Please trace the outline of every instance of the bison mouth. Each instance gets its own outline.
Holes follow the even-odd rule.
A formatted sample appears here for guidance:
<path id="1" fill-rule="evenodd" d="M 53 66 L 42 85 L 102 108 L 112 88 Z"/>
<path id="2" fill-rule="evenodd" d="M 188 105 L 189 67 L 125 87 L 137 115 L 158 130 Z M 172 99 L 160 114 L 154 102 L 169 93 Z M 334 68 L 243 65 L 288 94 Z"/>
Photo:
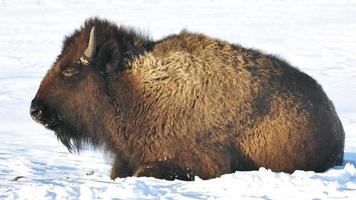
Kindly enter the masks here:
<path id="1" fill-rule="evenodd" d="M 45 117 L 47 116 L 40 116 L 36 117 L 32 116 L 32 119 L 38 123 L 42 124 L 42 125 L 48 129 L 52 130 L 56 130 L 54 129 L 59 126 L 59 120 L 55 119 L 58 118 L 53 115 L 48 115 L 50 116 Z M 43 115 L 41 112 L 39 115 Z"/>
<path id="2" fill-rule="evenodd" d="M 60 117 L 58 115 L 54 114 L 56 112 L 50 112 L 48 108 L 37 98 L 34 98 L 34 99 L 31 104 L 30 113 L 31 116 L 34 121 L 43 125 L 47 128 L 51 130 L 53 130 L 58 126 L 60 121 Z"/>

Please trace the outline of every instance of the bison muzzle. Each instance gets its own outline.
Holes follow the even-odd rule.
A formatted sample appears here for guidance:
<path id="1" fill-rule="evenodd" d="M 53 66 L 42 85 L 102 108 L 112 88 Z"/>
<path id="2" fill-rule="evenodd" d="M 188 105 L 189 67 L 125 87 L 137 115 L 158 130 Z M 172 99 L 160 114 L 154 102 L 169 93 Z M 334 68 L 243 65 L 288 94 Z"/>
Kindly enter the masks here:
<path id="1" fill-rule="evenodd" d="M 108 21 L 92 17 L 81 27 L 64 40 L 62 51 L 44 78 L 32 103 L 30 111 L 34 120 L 54 131 L 60 141 L 71 151 L 78 151 L 85 145 L 101 146 L 114 157 L 111 178 L 134 176 L 149 176 L 170 180 L 176 179 L 193 180 L 196 175 L 206 180 L 239 170 L 255 170 L 262 166 L 278 172 L 292 172 L 296 170 L 310 170 L 321 172 L 343 162 L 344 134 L 343 128 L 332 103 L 315 80 L 282 60 L 270 55 L 195 33 L 191 33 L 186 31 L 155 41 L 131 28 L 116 25 Z"/>

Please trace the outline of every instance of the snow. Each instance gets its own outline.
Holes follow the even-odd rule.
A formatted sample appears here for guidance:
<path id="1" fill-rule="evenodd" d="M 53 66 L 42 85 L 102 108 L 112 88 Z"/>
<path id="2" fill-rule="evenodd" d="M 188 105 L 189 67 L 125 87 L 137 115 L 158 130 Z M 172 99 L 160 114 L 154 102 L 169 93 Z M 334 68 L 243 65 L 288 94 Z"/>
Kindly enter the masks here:
<path id="1" fill-rule="evenodd" d="M 317 0 L 313 1 L 303 0 L 204 0 L 188 1 L 182 0 L 166 1 L 162 0 L 104 1 L 65 0 L 61 1 L 47 0 L 0 0 L 0 199 L 188 199 L 356 199 L 356 28 L 356 2 L 351 0 Z M 323 173 L 297 171 L 292 174 L 275 173 L 263 168 L 257 171 L 232 173 L 212 180 L 202 180 L 198 178 L 193 182 L 159 180 L 152 178 L 141 178 L 131 177 L 112 181 L 108 176 L 110 169 L 110 156 L 104 154 L 99 150 L 88 149 L 79 155 L 70 154 L 57 140 L 54 134 L 32 121 L 29 115 L 29 106 L 42 78 L 59 53 L 64 36 L 82 24 L 85 19 L 91 16 L 98 16 L 107 18 L 117 23 L 136 27 L 158 39 L 168 34 L 177 33 L 183 28 L 199 32 L 245 46 L 257 48 L 280 56 L 310 75 L 318 81 L 333 101 L 344 126 L 346 137 L 344 165 L 329 170 Z"/>

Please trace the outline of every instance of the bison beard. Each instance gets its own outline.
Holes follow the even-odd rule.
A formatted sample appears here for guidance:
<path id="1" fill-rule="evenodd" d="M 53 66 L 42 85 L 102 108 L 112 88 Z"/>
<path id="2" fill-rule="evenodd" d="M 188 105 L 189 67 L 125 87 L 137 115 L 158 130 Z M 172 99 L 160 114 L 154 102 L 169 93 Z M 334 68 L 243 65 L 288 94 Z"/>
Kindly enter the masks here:
<path id="1" fill-rule="evenodd" d="M 315 80 L 281 60 L 273 56 L 198 34 L 183 31 L 179 34 L 169 36 L 158 41 L 154 41 L 132 29 L 114 24 L 97 18 L 93 18 L 86 21 L 82 27 L 65 39 L 61 53 L 43 80 L 31 106 L 30 112 L 33 119 L 53 131 L 70 152 L 79 151 L 84 145 L 103 146 L 105 150 L 113 155 L 113 165 L 110 178 L 133 176 L 150 176 L 163 179 L 194 180 L 194 176 L 199 176 L 204 179 L 214 178 L 238 170 L 255 170 L 262 166 L 276 171 L 291 172 L 298 170 L 324 171 L 343 162 L 344 134 L 342 125 L 331 102 Z"/>
<path id="2" fill-rule="evenodd" d="M 98 143 L 97 142 L 98 140 L 92 137 L 89 137 L 89 135 L 85 135 L 81 134 L 81 131 L 78 131 L 73 128 L 67 124 L 66 125 L 60 126 L 54 129 L 54 131 L 59 141 L 64 145 L 65 145 L 69 152 L 80 152 L 80 151 L 84 145 L 90 144 L 97 147 Z"/>

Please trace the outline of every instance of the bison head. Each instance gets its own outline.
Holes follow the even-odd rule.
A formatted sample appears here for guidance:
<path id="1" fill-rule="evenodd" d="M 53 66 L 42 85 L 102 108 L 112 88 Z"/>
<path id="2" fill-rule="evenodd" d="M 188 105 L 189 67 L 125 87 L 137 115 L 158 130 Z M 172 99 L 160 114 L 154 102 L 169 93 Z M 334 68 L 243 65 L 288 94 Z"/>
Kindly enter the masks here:
<path id="1" fill-rule="evenodd" d="M 112 102 L 115 94 L 112 94 L 108 81 L 114 73 L 116 77 L 126 68 L 129 61 L 133 55 L 133 39 L 134 32 L 122 27 L 118 27 L 106 21 L 95 19 L 88 20 L 82 28 L 76 31 L 64 41 L 63 49 L 55 62 L 42 81 L 39 89 L 31 104 L 30 113 L 34 120 L 42 124 L 47 128 L 54 131 L 61 142 L 67 147 L 69 151 L 78 150 L 86 143 L 95 144 L 99 143 L 105 131 L 105 119 L 112 118 L 116 109 Z"/>

